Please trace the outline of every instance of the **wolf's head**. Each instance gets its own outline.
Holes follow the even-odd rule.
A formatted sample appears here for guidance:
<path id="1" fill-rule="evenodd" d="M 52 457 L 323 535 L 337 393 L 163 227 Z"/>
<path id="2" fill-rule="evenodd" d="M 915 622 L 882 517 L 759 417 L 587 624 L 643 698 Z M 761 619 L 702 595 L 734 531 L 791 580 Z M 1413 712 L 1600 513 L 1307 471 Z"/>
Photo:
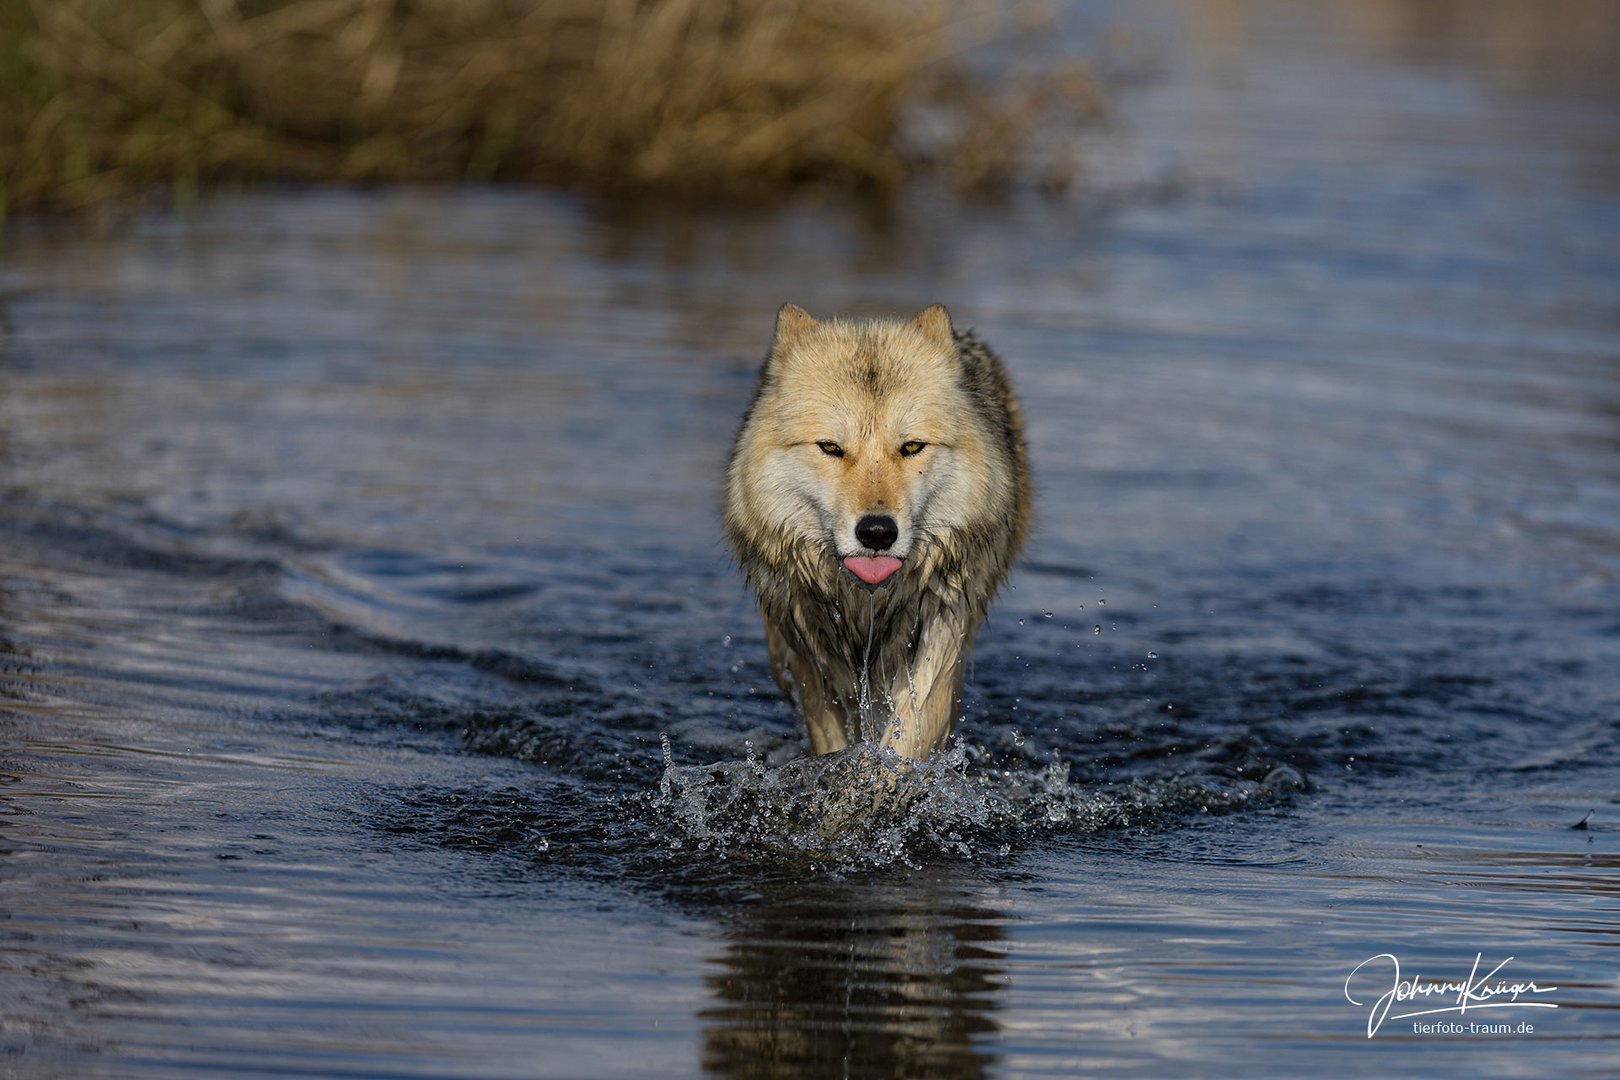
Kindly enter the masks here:
<path id="1" fill-rule="evenodd" d="M 728 477 L 727 522 L 734 546 L 746 561 L 751 551 L 774 563 L 798 562 L 817 577 L 844 572 L 873 588 L 885 584 L 931 546 L 947 545 L 955 531 L 973 527 L 1010 504 L 1010 462 L 1001 461 L 994 424 L 968 390 L 949 315 L 941 305 L 930 306 L 911 320 L 819 321 L 791 303 L 778 312 L 774 341 L 753 404 L 738 436 Z"/>

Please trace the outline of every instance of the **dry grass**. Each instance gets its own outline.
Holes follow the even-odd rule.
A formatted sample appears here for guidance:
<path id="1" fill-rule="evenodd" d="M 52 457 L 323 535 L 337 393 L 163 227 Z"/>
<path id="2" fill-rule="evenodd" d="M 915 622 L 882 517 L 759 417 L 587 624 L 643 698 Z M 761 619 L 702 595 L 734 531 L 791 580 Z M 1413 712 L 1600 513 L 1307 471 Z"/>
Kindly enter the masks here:
<path id="1" fill-rule="evenodd" d="M 308 0 L 0 0 L 0 210 L 77 209 L 133 192 L 167 188 L 182 198 L 213 182 L 267 179 L 360 181 L 470 179 L 557 182 L 593 191 L 703 198 L 768 198 L 807 182 L 892 190 L 921 175 L 939 175 L 962 189 L 984 190 L 1027 181 L 1060 188 L 1074 176 L 1076 124 L 1099 110 L 1101 97 L 1081 67 L 1049 67 L 1035 76 L 978 78 L 959 57 L 965 40 L 984 35 L 991 15 L 970 0 Z"/>

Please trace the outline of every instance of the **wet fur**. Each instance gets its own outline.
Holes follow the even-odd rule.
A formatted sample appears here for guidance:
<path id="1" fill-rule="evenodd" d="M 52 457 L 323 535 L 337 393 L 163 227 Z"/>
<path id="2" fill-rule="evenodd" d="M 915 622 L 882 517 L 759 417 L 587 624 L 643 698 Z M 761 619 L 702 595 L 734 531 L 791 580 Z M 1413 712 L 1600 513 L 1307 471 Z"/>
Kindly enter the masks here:
<path id="1" fill-rule="evenodd" d="M 966 664 L 974 635 L 1028 532 L 1030 493 L 1021 411 L 1002 366 L 989 348 L 969 333 L 953 331 L 947 312 L 936 304 L 911 320 L 819 321 L 789 304 L 778 315 L 775 339 L 733 450 L 727 481 L 726 532 L 731 546 L 760 601 L 773 675 L 803 712 L 814 754 L 829 753 L 865 737 L 917 760 L 945 745 L 959 712 Z M 890 513 L 900 524 L 904 562 L 889 580 L 869 588 L 842 566 L 841 556 L 850 554 L 852 523 L 865 513 Z M 850 444 L 845 455 L 830 462 L 816 444 L 820 439 Z M 897 448 L 909 438 L 929 443 L 913 458 L 900 455 Z"/>

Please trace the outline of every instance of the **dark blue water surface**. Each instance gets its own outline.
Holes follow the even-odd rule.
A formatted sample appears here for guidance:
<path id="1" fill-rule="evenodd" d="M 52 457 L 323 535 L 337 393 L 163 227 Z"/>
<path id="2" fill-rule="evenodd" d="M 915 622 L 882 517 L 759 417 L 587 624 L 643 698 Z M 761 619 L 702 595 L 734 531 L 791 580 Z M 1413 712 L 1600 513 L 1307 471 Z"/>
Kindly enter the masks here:
<path id="1" fill-rule="evenodd" d="M 1295 1075 L 1611 1075 L 1620 1056 L 1620 56 L 1620 9 L 1604 3 L 1090 5 L 1068 29 L 1137 73 L 1089 144 L 1087 195 L 982 207 L 921 194 L 879 213 L 810 201 L 779 210 L 625 213 L 526 190 L 320 191 L 224 197 L 107 232 L 14 223 L 0 250 L 0 1074 L 19 1077 L 352 1076 L 457 1077 Z M 959 748 L 917 775 L 896 778 L 863 753 L 807 763 L 795 718 L 770 681 L 757 615 L 719 541 L 720 474 L 778 303 L 829 313 L 908 312 L 940 300 L 1002 352 L 1026 404 L 1039 500 L 1035 538 L 980 637 Z M 1396 980 L 1467 981 L 1476 965 L 1526 987 L 1514 1008 L 1401 1016 L 1456 1005 L 1454 992 L 1371 1011 Z"/>

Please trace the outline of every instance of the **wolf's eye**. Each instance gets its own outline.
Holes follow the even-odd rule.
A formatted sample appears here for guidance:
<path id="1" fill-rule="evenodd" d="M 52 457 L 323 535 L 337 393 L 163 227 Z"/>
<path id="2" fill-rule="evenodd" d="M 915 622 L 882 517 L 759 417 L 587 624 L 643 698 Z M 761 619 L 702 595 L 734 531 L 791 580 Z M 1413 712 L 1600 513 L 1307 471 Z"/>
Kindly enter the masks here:
<path id="1" fill-rule="evenodd" d="M 828 440 L 820 441 L 816 444 L 821 451 L 829 456 L 838 457 L 844 456 L 844 451 L 838 443 Z"/>
<path id="2" fill-rule="evenodd" d="M 918 440 L 909 440 L 901 445 L 899 453 L 903 456 L 913 456 L 921 452 L 928 444 Z"/>

